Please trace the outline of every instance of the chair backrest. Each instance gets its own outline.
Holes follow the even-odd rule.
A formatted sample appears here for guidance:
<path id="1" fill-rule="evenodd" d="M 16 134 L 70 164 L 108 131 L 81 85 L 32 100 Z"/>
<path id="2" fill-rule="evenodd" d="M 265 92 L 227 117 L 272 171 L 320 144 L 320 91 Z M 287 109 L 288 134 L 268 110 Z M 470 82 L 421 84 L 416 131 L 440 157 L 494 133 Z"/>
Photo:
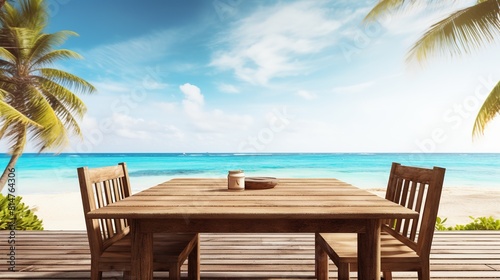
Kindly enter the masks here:
<path id="1" fill-rule="evenodd" d="M 429 256 L 438 212 L 444 178 L 445 168 L 436 167 L 429 169 L 416 167 L 404 166 L 398 163 L 393 163 L 391 169 L 386 195 L 387 199 L 413 210 L 419 213 L 419 219 L 397 219 L 389 221 L 383 226 L 384 230 L 388 232 L 408 245 L 421 256 Z"/>
<path id="2" fill-rule="evenodd" d="M 88 167 L 81 167 L 77 169 L 87 230 L 91 253 L 99 255 L 110 245 L 124 236 L 130 231 L 128 221 L 121 219 L 89 219 L 86 214 L 91 211 L 123 199 L 131 195 L 131 191 L 127 168 L 125 163 L 119 163 L 118 165 L 106 167 L 89 169 Z"/>

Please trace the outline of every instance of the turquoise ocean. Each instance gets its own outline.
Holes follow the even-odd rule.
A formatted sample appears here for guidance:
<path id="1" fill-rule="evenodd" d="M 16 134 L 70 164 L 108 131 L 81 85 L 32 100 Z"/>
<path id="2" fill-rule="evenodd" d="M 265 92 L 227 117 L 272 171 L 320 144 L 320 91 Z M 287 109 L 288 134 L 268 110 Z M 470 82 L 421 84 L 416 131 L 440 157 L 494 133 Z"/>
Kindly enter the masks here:
<path id="1" fill-rule="evenodd" d="M 222 178 L 227 176 L 228 170 L 240 169 L 244 171 L 246 176 L 262 176 L 298 178 L 303 177 L 317 178 L 334 177 L 359 187 L 367 189 L 376 188 L 385 189 L 391 163 L 398 162 L 407 165 L 426 167 L 439 166 L 447 169 L 445 180 L 445 187 L 493 188 L 500 190 L 500 154 L 482 153 L 439 153 L 435 154 L 415 153 L 277 153 L 251 154 L 221 153 L 103 153 L 81 154 L 64 153 L 59 155 L 47 154 L 32 154 L 26 153 L 19 159 L 15 172 L 17 194 L 53 194 L 73 192 L 79 192 L 76 169 L 82 166 L 97 167 L 127 162 L 133 191 L 138 191 L 173 178 L 182 177 L 199 177 Z M 0 166 L 3 170 L 9 159 L 9 155 L 3 154 L 0 157 Z"/>

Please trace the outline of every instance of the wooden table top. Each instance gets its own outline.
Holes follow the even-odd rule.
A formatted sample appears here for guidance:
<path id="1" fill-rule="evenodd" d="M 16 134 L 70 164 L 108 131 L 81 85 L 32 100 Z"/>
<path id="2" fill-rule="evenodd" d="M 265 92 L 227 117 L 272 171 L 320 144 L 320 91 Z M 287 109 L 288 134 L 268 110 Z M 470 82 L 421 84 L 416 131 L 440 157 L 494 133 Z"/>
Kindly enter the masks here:
<path id="1" fill-rule="evenodd" d="M 417 217 L 417 213 L 413 211 L 346 183 L 333 178 L 323 179 L 279 179 L 279 183 L 273 188 L 269 189 L 233 191 L 227 189 L 227 179 L 223 178 L 216 179 L 208 178 L 183 178 L 168 181 L 140 192 L 121 201 L 93 211 L 87 214 L 92 218 L 162 219 L 185 219 L 188 214 L 190 218 L 199 219 L 347 219 L 375 219 L 398 218 L 412 218 Z"/>

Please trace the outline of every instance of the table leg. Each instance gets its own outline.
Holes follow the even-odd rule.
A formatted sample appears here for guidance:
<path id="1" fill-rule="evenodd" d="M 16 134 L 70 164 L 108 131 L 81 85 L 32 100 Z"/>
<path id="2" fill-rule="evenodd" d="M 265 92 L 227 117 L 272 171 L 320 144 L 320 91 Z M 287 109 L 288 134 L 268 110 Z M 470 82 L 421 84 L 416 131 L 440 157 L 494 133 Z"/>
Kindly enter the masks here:
<path id="1" fill-rule="evenodd" d="M 380 236 L 381 224 L 379 220 L 367 220 L 366 232 L 358 234 L 358 280 L 379 280 L 380 278 L 381 265 L 380 240 Z"/>
<path id="2" fill-rule="evenodd" d="M 153 280 L 153 233 L 145 233 L 141 228 L 139 221 L 133 220 L 132 219 L 131 223 L 132 256 L 131 257 L 131 274 L 132 280 Z"/>

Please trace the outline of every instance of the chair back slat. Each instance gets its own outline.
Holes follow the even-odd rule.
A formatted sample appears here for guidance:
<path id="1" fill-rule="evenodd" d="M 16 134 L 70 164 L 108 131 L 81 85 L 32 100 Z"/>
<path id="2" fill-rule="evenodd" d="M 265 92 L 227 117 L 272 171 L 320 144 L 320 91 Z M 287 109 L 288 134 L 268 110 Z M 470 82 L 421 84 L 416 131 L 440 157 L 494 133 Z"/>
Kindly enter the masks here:
<path id="1" fill-rule="evenodd" d="M 397 178 L 400 183 L 399 185 L 398 183 L 398 187 L 395 198 L 393 201 L 403 206 L 406 206 L 406 199 L 407 199 L 406 195 L 408 191 L 409 185 L 409 181 L 401 180 L 399 179 L 401 178 Z M 394 228 L 398 230 L 398 231 L 402 231 L 404 229 L 402 229 L 405 225 L 406 221 L 402 219 L 396 219 Z"/>
<path id="2" fill-rule="evenodd" d="M 115 183 L 116 179 L 111 179 L 113 180 L 105 181 L 103 183 L 103 190 L 102 195 L 103 193 L 103 199 L 105 203 L 103 206 L 108 205 L 114 202 L 110 190 L 110 185 Z M 115 231 L 113 225 L 113 221 L 110 219 L 106 219 L 102 222 L 104 222 L 104 226 L 103 231 L 107 233 L 107 234 L 106 238 L 110 238 L 114 235 Z"/>
<path id="3" fill-rule="evenodd" d="M 121 219 L 91 219 L 87 217 L 87 213 L 91 211 L 119 201 L 131 195 L 130 185 L 127 168 L 125 163 L 121 163 L 116 166 L 89 169 L 85 167 L 78 168 L 78 173 L 86 224 L 90 247 L 92 253 L 101 254 L 106 247 L 125 236 L 129 231 L 129 225 L 128 221 Z"/>
<path id="4" fill-rule="evenodd" d="M 424 206 L 425 198 L 427 194 L 428 186 L 425 186 L 425 183 L 419 182 L 417 187 L 416 188 L 416 192 L 418 193 L 417 198 L 415 205 L 412 209 L 417 212 L 420 213 L 423 211 L 422 207 Z M 419 219 L 417 220 L 412 220 L 414 221 L 414 225 L 409 233 L 409 239 L 414 241 L 416 240 L 419 229 L 418 225 L 423 222 L 422 221 L 422 215 L 419 215 Z"/>
<path id="5" fill-rule="evenodd" d="M 413 203 L 412 196 L 413 190 L 415 187 L 414 182 L 412 182 L 406 181 L 407 184 L 405 184 L 406 186 L 404 194 L 405 200 L 403 205 L 407 207 L 408 208 L 413 209 Z M 404 219 L 406 220 L 403 220 L 403 227 L 402 232 L 408 232 L 411 227 L 414 225 L 413 220 L 408 219 Z"/>
<path id="6" fill-rule="evenodd" d="M 413 248 L 420 255 L 425 254 L 429 255 L 438 211 L 444 178 L 445 168 L 435 167 L 432 169 L 428 169 L 416 167 L 403 166 L 398 163 L 393 163 L 392 166 L 386 194 L 386 199 L 390 200 L 396 203 L 413 210 L 419 213 L 419 217 L 414 219 L 399 219 L 387 221 L 383 229 L 390 233 Z"/>
<path id="7" fill-rule="evenodd" d="M 112 189 L 113 193 L 114 198 L 115 196 L 115 201 L 118 201 L 130 195 L 130 194 L 125 195 L 125 190 L 117 184 L 114 184 Z M 124 228 L 127 228 L 128 226 L 127 220 L 123 219 L 115 219 L 114 222 L 117 226 L 116 227 L 118 233 L 122 233 Z"/>

